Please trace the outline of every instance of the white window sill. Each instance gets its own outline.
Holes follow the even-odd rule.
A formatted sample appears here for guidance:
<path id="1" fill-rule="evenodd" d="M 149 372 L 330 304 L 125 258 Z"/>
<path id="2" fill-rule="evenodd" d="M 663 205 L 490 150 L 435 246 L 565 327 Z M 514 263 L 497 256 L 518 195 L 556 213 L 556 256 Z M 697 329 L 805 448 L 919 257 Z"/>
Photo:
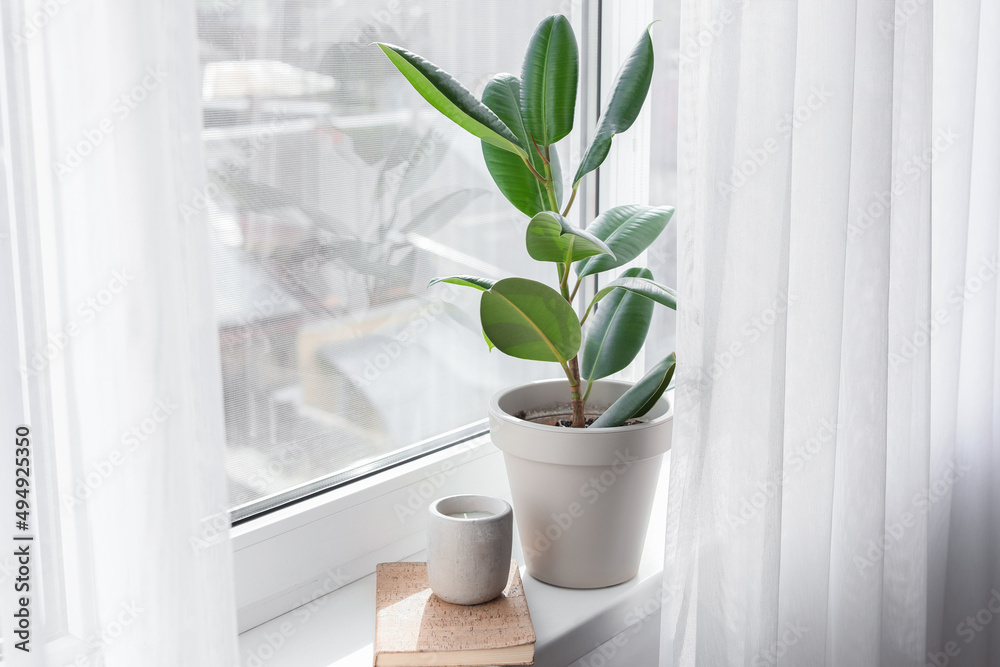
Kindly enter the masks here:
<path id="1" fill-rule="evenodd" d="M 522 572 L 525 592 L 537 635 L 535 667 L 578 667 L 624 665 L 655 665 L 658 643 L 669 458 L 668 452 L 661 475 L 639 572 L 635 578 L 621 585 L 598 590 L 576 590 L 560 588 L 541 583 Z M 246 667 L 371 667 L 375 611 L 375 575 L 369 575 L 241 634 L 239 639 L 241 664 Z M 523 564 L 520 546 L 515 529 L 514 557 Z M 404 560 L 424 560 L 424 551 L 419 551 Z"/>

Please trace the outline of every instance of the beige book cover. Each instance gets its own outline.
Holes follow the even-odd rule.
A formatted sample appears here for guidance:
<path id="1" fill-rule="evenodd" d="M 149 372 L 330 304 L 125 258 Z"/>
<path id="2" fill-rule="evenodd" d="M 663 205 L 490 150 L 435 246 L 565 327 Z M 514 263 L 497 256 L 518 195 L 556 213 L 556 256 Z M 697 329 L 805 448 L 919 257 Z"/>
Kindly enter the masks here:
<path id="1" fill-rule="evenodd" d="M 376 627 L 374 647 L 374 666 L 379 667 L 415 667 L 419 666 L 462 667 L 516 666 L 533 664 L 535 636 L 517 564 L 512 561 L 507 585 L 502 595 L 487 603 L 471 606 L 449 604 L 433 595 L 427 583 L 426 563 L 404 562 L 378 564 L 376 571 Z"/>

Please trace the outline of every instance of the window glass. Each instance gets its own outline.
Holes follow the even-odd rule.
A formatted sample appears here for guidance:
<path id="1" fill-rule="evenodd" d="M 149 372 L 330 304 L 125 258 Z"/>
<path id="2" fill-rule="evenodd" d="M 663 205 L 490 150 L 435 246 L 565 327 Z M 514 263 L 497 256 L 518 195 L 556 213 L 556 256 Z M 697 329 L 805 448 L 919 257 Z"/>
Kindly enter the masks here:
<path id="1" fill-rule="evenodd" d="M 197 5 L 204 119 L 203 143 L 209 182 L 202 205 L 208 212 L 227 428 L 230 501 L 236 519 L 389 463 L 408 452 L 483 429 L 487 398 L 500 387 L 559 373 L 558 367 L 513 359 L 487 350 L 478 321 L 478 293 L 448 284 L 425 288 L 433 276 L 466 273 L 496 278 L 514 274 L 555 282 L 523 249 L 526 218 L 501 197 L 484 166 L 479 141 L 449 123 L 416 94 L 371 41 L 401 44 L 453 74 L 478 96 L 493 73 L 520 71 L 521 56 L 536 23 L 568 3 L 527 0 L 452 2 L 442 0 L 355 2 L 344 0 L 205 0 Z"/>
<path id="2" fill-rule="evenodd" d="M 655 17 L 660 20 L 651 31 L 656 62 L 648 100 L 653 120 L 650 126 L 650 206 L 677 206 L 677 132 L 678 110 L 678 65 L 681 57 L 692 58 L 698 45 L 688 44 L 682 53 L 679 42 L 680 3 L 673 0 L 654 0 Z M 657 240 L 647 251 L 648 266 L 658 281 L 673 288 L 677 288 L 677 217 L 674 217 Z M 650 369 L 676 349 L 675 340 L 676 319 L 674 310 L 656 307 L 645 351 L 645 365 Z"/>

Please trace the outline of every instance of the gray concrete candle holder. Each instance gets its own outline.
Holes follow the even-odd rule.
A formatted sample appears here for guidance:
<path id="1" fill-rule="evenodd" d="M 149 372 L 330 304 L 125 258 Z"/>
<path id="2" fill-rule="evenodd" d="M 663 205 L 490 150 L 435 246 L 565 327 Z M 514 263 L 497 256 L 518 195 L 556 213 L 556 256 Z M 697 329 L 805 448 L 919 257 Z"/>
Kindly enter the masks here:
<path id="1" fill-rule="evenodd" d="M 429 584 L 434 594 L 446 602 L 463 605 L 474 605 L 489 601 L 501 594 L 507 582 L 510 570 L 513 517 L 511 506 L 501 499 L 477 495 L 455 495 L 436 500 L 430 506 L 427 530 L 428 540 L 427 570 Z"/>

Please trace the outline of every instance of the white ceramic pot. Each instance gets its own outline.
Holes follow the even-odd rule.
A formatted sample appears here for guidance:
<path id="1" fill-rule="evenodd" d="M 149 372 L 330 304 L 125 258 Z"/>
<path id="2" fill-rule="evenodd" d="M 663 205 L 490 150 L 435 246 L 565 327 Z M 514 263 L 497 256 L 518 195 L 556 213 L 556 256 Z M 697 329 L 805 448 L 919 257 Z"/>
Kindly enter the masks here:
<path id="1" fill-rule="evenodd" d="M 568 588 L 596 588 L 620 584 L 637 574 L 664 452 L 671 446 L 673 408 L 664 396 L 639 424 L 614 428 L 578 429 L 537 424 L 514 415 L 549 411 L 568 402 L 569 388 L 567 380 L 545 380 L 501 391 L 493 396 L 488 407 L 492 442 L 503 452 L 521 541 L 528 573 L 544 582 Z M 587 403 L 588 414 L 602 411 L 632 386 L 624 382 L 604 380 L 596 382 Z"/>

